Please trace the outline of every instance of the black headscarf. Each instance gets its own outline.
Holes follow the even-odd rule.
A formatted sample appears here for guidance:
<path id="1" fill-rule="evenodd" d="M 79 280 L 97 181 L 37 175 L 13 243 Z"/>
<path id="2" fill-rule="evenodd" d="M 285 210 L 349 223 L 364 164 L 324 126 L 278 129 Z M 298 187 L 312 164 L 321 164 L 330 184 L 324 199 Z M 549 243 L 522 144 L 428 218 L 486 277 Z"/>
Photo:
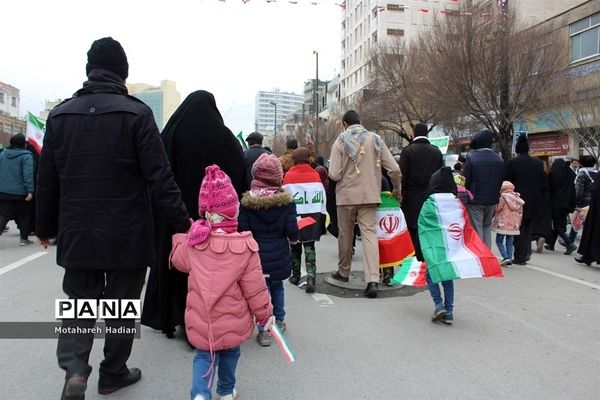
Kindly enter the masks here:
<path id="1" fill-rule="evenodd" d="M 215 163 L 229 176 L 236 191 L 240 197 L 247 188 L 244 158 L 242 147 L 238 140 L 224 123 L 221 114 L 217 108 L 214 96 L 209 92 L 201 90 L 190 94 L 174 113 L 167 123 L 162 133 L 163 142 L 172 167 L 175 179 L 182 192 L 183 201 L 187 205 L 190 216 L 194 219 L 198 219 L 198 193 L 204 174 L 205 167 Z"/>
<path id="2" fill-rule="evenodd" d="M 560 210 L 566 213 L 573 211 L 575 206 L 575 190 L 574 186 L 575 174 L 563 158 L 557 158 L 552 164 L 549 174 L 550 191 L 551 199 L 552 209 L 556 210 Z"/>
<path id="3" fill-rule="evenodd" d="M 244 157 L 241 145 L 235 136 L 224 124 L 223 119 L 218 109 L 213 95 L 205 91 L 197 91 L 190 94 L 170 118 L 162 133 L 162 137 L 175 179 L 182 192 L 182 198 L 187 207 L 191 218 L 198 219 L 198 195 L 206 166 L 217 164 L 229 176 L 236 191 L 240 197 L 247 188 Z M 175 326 L 184 324 L 184 314 L 187 291 L 187 275 L 170 268 L 168 258 L 170 253 L 173 230 L 165 220 L 157 216 L 156 224 L 157 250 L 157 263 L 151 269 L 146 292 L 141 323 L 157 329 L 161 329 L 168 337 L 172 337 Z"/>
<path id="4" fill-rule="evenodd" d="M 457 187 L 453 177 L 452 170 L 448 167 L 444 166 L 437 170 L 431 177 L 428 188 L 428 195 L 439 193 L 451 193 L 455 195 L 457 194 Z"/>

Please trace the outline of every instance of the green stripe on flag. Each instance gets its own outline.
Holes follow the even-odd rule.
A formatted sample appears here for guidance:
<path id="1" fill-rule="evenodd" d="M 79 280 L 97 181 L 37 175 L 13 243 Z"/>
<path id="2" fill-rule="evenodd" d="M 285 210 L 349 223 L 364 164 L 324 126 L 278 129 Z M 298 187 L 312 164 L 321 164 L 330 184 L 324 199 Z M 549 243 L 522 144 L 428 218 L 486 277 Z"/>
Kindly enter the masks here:
<path id="1" fill-rule="evenodd" d="M 242 131 L 240 131 L 236 136 L 240 142 L 242 146 L 243 150 L 247 150 L 248 148 L 246 142 L 243 137 Z"/>
<path id="2" fill-rule="evenodd" d="M 37 118 L 30 112 L 28 112 L 28 121 L 36 127 L 37 129 L 42 130 L 44 129 L 44 123 L 42 122 Z"/>
<path id="3" fill-rule="evenodd" d="M 452 262 L 448 261 L 448 246 L 446 242 L 446 237 L 438 217 L 438 209 L 434 198 L 431 195 L 424 204 L 421 210 L 418 221 L 418 232 L 423 255 L 431 278 L 433 282 L 438 282 L 457 279 L 460 278 Z"/>

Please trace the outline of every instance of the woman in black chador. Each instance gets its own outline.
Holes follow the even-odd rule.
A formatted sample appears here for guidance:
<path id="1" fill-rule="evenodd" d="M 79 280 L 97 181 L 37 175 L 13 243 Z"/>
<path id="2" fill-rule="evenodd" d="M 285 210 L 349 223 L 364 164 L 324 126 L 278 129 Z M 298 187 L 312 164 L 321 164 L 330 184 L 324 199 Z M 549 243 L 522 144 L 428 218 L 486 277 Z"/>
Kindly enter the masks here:
<path id="1" fill-rule="evenodd" d="M 592 195 L 590 207 L 584 224 L 580 245 L 577 252 L 582 256 L 574 258 L 578 263 L 584 263 L 589 266 L 593 261 L 600 265 L 600 178 L 599 180 L 597 175 L 592 187 Z"/>
<path id="2" fill-rule="evenodd" d="M 235 189 L 239 196 L 247 189 L 243 151 L 238 140 L 225 125 L 212 94 L 201 90 L 190 94 L 170 118 L 162 133 L 162 138 L 175 179 L 182 193 L 182 197 L 191 218 L 198 219 L 198 194 L 206 166 L 217 164 L 230 178 Z M 159 216 L 155 216 L 156 243 L 157 261 L 152 265 L 145 296 L 141 323 L 161 331 L 172 338 L 176 325 L 184 326 L 184 314 L 187 291 L 187 275 L 169 267 L 168 260 L 171 248 L 171 238 L 174 233 L 168 223 Z"/>

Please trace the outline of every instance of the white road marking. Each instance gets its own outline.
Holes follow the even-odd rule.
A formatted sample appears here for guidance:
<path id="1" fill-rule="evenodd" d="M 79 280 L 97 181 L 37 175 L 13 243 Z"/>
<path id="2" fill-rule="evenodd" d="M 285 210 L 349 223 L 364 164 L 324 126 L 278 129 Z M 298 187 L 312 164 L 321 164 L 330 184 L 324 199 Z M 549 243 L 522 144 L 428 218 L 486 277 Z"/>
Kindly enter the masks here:
<path id="1" fill-rule="evenodd" d="M 336 305 L 334 303 L 329 296 L 324 294 L 318 293 L 313 293 L 311 295 L 315 301 L 319 303 L 321 307 L 334 306 Z"/>
<path id="2" fill-rule="evenodd" d="M 600 285 L 593 284 L 580 279 L 575 278 L 558 273 L 550 271 L 547 270 L 542 268 L 536 267 L 529 265 L 526 266 L 526 267 L 537 271 L 558 277 L 569 281 L 590 287 L 596 289 L 600 290 Z"/>
<path id="3" fill-rule="evenodd" d="M 33 254 L 22 259 L 0 268 L 0 276 L 23 265 L 44 255 L 48 253 L 47 251 L 42 251 Z"/>

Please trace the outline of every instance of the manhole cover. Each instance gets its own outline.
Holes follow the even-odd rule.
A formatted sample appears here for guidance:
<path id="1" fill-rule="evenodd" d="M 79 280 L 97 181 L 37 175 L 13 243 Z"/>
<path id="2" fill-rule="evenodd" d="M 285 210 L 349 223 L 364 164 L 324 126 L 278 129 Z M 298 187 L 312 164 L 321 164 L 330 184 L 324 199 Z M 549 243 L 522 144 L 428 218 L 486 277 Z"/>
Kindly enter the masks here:
<path id="1" fill-rule="evenodd" d="M 338 281 L 331 278 L 331 272 L 323 273 L 318 273 L 316 277 L 316 293 L 318 293 L 345 298 L 355 298 L 359 297 L 364 298 L 364 290 L 366 287 L 364 280 L 364 275 L 362 271 L 352 271 L 349 277 L 350 279 L 348 283 Z M 382 298 L 406 296 L 411 296 L 426 289 L 421 288 L 417 288 L 410 286 L 387 286 L 380 283 L 379 288 L 378 297 Z M 306 283 L 306 276 L 301 278 L 298 288 L 304 290 Z"/>

